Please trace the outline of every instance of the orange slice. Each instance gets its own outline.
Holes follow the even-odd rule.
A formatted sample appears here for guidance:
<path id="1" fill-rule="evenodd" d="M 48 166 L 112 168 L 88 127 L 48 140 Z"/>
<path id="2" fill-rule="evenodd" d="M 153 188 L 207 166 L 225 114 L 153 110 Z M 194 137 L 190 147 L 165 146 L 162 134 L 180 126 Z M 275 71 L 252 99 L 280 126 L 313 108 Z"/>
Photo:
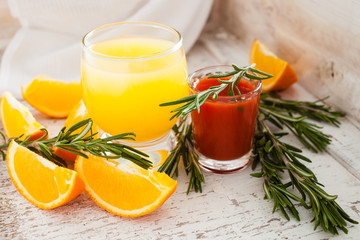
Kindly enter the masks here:
<path id="1" fill-rule="evenodd" d="M 75 168 L 85 183 L 85 191 L 89 197 L 97 203 L 101 207 L 114 214 L 126 217 L 135 217 L 144 215 L 153 211 L 159 207 L 169 198 L 176 188 L 177 182 L 165 174 L 150 170 L 146 170 L 135 167 L 126 167 L 121 164 L 117 164 L 107 161 L 102 158 L 90 155 L 88 159 L 79 156 L 75 162 Z"/>
<path id="2" fill-rule="evenodd" d="M 17 137 L 23 135 L 19 140 L 23 140 L 26 136 L 31 135 L 30 140 L 34 140 L 39 138 L 45 134 L 44 132 L 39 129 L 44 128 L 40 123 L 38 123 L 28 109 L 22 104 L 15 99 L 10 92 L 5 92 L 1 98 L 0 103 L 0 110 L 1 122 L 5 132 L 6 138 Z"/>
<path id="3" fill-rule="evenodd" d="M 296 74 L 291 66 L 285 61 L 277 57 L 274 53 L 270 51 L 268 47 L 267 47 L 259 41 L 255 40 L 251 46 L 250 59 L 250 63 L 256 63 L 255 68 L 275 76 L 271 78 L 262 81 L 262 90 L 267 92 L 272 91 L 284 90 L 288 88 L 298 80 Z"/>
<path id="4" fill-rule="evenodd" d="M 21 194 L 29 201 L 36 206 L 42 209 L 51 209 L 62 205 L 70 201 L 79 195 L 84 189 L 84 184 L 75 171 L 61 167 L 47 160 L 24 147 L 20 146 L 16 142 L 12 141 L 10 144 L 6 155 L 8 171 L 13 183 Z"/>
<path id="5" fill-rule="evenodd" d="M 82 93 L 81 92 L 80 84 L 76 82 L 67 83 L 51 79 L 44 75 L 38 75 L 28 86 L 22 86 L 22 93 L 23 97 L 29 104 L 42 113 L 48 116 L 56 118 L 64 118 L 68 116 L 76 104 L 80 101 Z"/>
<path id="6" fill-rule="evenodd" d="M 80 100 L 80 101 L 73 109 L 70 113 L 64 125 L 67 129 L 74 125 L 75 124 L 83 120 L 90 118 L 89 112 L 87 110 L 82 100 Z M 75 161 L 77 155 L 73 153 L 68 152 L 58 148 L 54 148 L 54 154 L 60 157 L 65 160 L 74 161 Z M 100 136 L 99 132 L 100 128 L 94 123 L 93 122 L 92 128 L 92 132 L 95 133 L 99 133 L 93 137 L 95 138 L 99 138 Z M 78 133 L 82 132 L 81 131 L 85 126 L 84 127 L 79 129 L 76 131 L 74 131 L 74 134 Z M 86 136 L 90 136 L 90 132 L 86 135 Z"/>

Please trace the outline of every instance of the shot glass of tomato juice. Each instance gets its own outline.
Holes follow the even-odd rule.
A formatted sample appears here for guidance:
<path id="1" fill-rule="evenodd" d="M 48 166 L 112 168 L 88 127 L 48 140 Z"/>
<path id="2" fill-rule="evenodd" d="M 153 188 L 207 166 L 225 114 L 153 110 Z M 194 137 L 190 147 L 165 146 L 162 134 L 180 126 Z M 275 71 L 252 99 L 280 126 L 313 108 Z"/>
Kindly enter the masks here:
<path id="1" fill-rule="evenodd" d="M 200 108 L 200 113 L 194 110 L 191 114 L 193 131 L 194 143 L 196 149 L 199 154 L 199 164 L 206 170 L 218 173 L 231 173 L 245 168 L 249 163 L 256 123 L 257 113 L 261 90 L 261 81 L 244 78 L 237 85 L 242 95 L 230 96 L 227 95 L 227 89 L 220 93 L 216 101 L 210 97 Z M 190 90 L 191 94 L 196 94 L 209 88 L 209 87 L 222 84 L 215 78 L 207 78 L 211 75 L 233 71 L 231 66 L 224 65 L 204 68 L 197 71 L 190 75 L 189 82 Z M 221 79 L 226 81 L 229 77 Z"/>

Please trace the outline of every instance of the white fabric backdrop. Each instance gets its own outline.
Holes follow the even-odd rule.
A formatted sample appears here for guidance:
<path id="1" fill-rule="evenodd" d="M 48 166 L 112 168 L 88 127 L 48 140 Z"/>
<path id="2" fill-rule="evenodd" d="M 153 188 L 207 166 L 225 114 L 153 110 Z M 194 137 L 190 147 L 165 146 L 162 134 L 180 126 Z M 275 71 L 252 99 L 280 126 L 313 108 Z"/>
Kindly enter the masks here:
<path id="1" fill-rule="evenodd" d="M 80 80 L 81 39 L 88 31 L 108 23 L 128 21 L 145 21 L 156 22 L 168 25 L 176 29 L 183 35 L 185 50 L 188 51 L 196 40 L 206 22 L 213 0 L 112 0 L 8 0 L 10 9 L 14 17 L 18 18 L 22 26 L 9 44 L 2 58 L 0 70 L 0 92 L 8 90 L 18 97 L 20 96 L 20 86 L 29 82 L 38 74 L 46 74 L 56 79 L 67 81 Z"/>

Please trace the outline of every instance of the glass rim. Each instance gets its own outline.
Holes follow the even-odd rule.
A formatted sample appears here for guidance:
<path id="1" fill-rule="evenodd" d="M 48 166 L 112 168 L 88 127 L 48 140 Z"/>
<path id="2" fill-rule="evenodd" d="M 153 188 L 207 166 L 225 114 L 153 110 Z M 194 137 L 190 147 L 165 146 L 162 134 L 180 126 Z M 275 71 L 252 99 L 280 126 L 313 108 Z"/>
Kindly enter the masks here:
<path id="1" fill-rule="evenodd" d="M 169 26 L 162 24 L 153 22 L 139 21 L 132 21 L 130 22 L 119 22 L 103 25 L 92 30 L 85 34 L 81 41 L 82 45 L 82 49 L 97 57 L 109 60 L 120 61 L 141 61 L 154 59 L 162 57 L 170 54 L 180 49 L 183 45 L 183 38 L 179 31 Z M 100 52 L 92 50 L 90 46 L 87 44 L 87 40 L 92 37 L 95 32 L 108 27 L 115 26 L 125 25 L 126 24 L 131 24 L 156 27 L 156 28 L 169 30 L 176 34 L 178 38 L 174 46 L 155 53 L 144 55 L 129 57 L 116 56 L 112 55 L 104 54 Z"/>
<path id="2" fill-rule="evenodd" d="M 203 71 L 208 70 L 214 68 L 229 68 L 233 69 L 234 68 L 230 65 L 213 65 L 215 66 L 210 66 L 203 68 L 197 70 L 190 74 L 188 80 L 188 84 L 191 89 L 197 93 L 198 93 L 202 92 L 195 87 L 192 81 L 195 75 Z M 255 88 L 251 91 L 240 95 L 230 96 L 218 96 L 217 100 L 228 100 L 236 98 L 241 98 L 253 95 L 261 91 L 262 81 L 260 80 L 252 79 L 253 81 L 257 81 L 257 84 Z M 252 80 L 246 77 L 244 77 L 241 79 Z M 212 98 L 210 98 L 206 100 L 208 101 L 209 99 L 212 100 Z M 246 100 L 249 100 L 247 97 Z"/>

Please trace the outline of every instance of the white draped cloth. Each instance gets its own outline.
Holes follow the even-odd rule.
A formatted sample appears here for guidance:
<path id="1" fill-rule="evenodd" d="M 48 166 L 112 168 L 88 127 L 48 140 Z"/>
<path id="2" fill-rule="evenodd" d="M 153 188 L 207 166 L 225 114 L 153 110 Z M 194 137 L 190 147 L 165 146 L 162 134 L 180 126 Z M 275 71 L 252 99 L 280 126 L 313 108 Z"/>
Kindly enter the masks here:
<path id="1" fill-rule="evenodd" d="M 2 58 L 0 70 L 0 92 L 7 90 L 12 92 L 15 96 L 20 97 L 20 86 L 29 83 L 37 74 L 45 74 L 57 79 L 65 81 L 79 81 L 80 75 L 81 41 L 83 36 L 92 29 L 109 23 L 131 21 L 145 21 L 161 23 L 175 28 L 182 34 L 186 51 L 190 49 L 198 37 L 206 21 L 212 5 L 212 0 L 82 0 L 8 0 L 11 14 L 20 20 L 21 26 L 7 47 Z"/>

